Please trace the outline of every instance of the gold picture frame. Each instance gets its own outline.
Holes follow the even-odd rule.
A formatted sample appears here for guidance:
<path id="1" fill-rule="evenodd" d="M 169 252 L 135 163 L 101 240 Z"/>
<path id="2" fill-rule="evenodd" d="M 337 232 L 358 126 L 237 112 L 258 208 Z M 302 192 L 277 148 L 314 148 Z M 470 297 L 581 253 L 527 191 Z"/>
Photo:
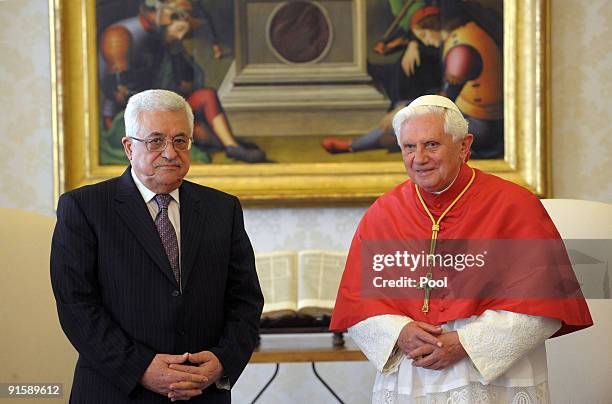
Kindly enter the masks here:
<path id="1" fill-rule="evenodd" d="M 472 161 L 474 167 L 500 176 L 526 187 L 539 196 L 546 197 L 550 195 L 550 151 L 549 48 L 549 0 L 504 0 L 504 29 L 505 155 L 503 159 Z M 96 78 L 95 0 L 49 0 L 52 64 L 54 187 L 56 200 L 62 192 L 119 175 L 125 167 L 100 165 L 97 150 L 98 91 Z M 369 202 L 407 178 L 399 154 L 397 162 L 347 162 L 341 163 L 226 165 L 192 165 L 188 179 L 238 195 L 247 205 L 304 205 Z"/>

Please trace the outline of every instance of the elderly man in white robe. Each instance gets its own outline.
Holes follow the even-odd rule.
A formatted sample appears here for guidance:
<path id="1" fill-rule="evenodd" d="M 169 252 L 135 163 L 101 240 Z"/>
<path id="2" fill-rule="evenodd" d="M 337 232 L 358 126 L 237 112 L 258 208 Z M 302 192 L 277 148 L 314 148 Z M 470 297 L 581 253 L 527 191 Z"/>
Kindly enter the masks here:
<path id="1" fill-rule="evenodd" d="M 373 403 L 549 403 L 545 339 L 573 331 L 593 324 L 581 293 L 569 303 L 550 302 L 508 304 L 502 300 L 478 301 L 474 307 L 440 295 L 430 304 L 428 289 L 423 300 L 407 303 L 384 300 L 374 301 L 363 297 L 360 283 L 363 276 L 363 244 L 369 240 L 430 239 L 435 241 L 438 234 L 449 239 L 469 238 L 476 239 L 559 239 L 558 233 L 536 197 L 519 186 L 472 168 L 466 164 L 473 136 L 467 132 L 467 123 L 454 103 L 442 96 L 422 96 L 396 114 L 393 123 L 410 181 L 401 184 L 378 199 L 366 213 L 356 232 L 338 294 L 330 329 L 345 329 L 378 371 L 373 390 Z"/>

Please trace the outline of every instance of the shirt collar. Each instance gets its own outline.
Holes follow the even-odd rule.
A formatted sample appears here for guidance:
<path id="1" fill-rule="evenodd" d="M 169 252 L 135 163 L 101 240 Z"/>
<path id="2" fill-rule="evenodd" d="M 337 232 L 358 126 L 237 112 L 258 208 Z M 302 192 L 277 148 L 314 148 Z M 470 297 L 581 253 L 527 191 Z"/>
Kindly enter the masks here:
<path id="1" fill-rule="evenodd" d="M 461 192 L 465 187 L 471 178 L 472 172 L 471 168 L 465 163 L 463 163 L 456 178 L 455 179 L 448 188 L 442 191 L 438 194 L 428 192 L 421 190 L 421 194 L 424 201 L 432 213 L 436 216 L 440 214 Z"/>
<path id="2" fill-rule="evenodd" d="M 142 197 L 146 204 L 147 204 L 155 197 L 156 193 L 147 188 L 140 180 L 137 176 L 131 167 L 131 175 Z M 179 196 L 179 190 L 178 188 L 169 193 L 180 207 Z"/>
<path id="3" fill-rule="evenodd" d="M 434 192 L 432 192 L 432 194 L 437 195 L 439 195 L 448 190 L 454 184 L 456 180 L 459 175 L 460 169 L 457 173 L 457 174 L 453 180 L 447 187 L 440 191 Z"/>

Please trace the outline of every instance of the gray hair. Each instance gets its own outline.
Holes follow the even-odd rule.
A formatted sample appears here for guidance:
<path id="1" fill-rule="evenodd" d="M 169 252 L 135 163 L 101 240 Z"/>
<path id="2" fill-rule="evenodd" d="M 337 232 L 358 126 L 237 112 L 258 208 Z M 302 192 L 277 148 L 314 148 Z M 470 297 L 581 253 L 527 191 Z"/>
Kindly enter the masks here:
<path id="1" fill-rule="evenodd" d="M 158 89 L 151 89 L 135 94 L 130 97 L 124 113 L 125 131 L 127 136 L 136 136 L 140 130 L 140 113 L 144 111 L 184 111 L 189 124 L 190 131 L 189 135 L 191 136 L 193 132 L 194 122 L 194 117 L 193 112 L 190 106 L 184 98 L 178 94 L 171 91 Z"/>
<path id="2" fill-rule="evenodd" d="M 457 142 L 463 139 L 468 133 L 468 123 L 459 112 L 445 107 L 432 105 L 422 105 L 410 106 L 410 105 L 397 112 L 393 119 L 392 123 L 398 144 L 401 146 L 400 136 L 403 124 L 411 118 L 432 113 L 444 114 L 444 129 L 445 133 L 452 136 L 453 142 Z"/>

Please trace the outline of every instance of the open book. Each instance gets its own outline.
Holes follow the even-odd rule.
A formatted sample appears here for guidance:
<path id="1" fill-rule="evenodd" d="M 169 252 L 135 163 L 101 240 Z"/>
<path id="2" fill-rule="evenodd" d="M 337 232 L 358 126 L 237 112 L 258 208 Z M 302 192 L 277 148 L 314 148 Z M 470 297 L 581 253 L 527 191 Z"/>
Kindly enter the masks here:
<path id="1" fill-rule="evenodd" d="M 261 254 L 256 254 L 256 267 L 265 302 L 261 318 L 278 318 L 295 314 L 317 317 L 325 315 L 330 315 L 334 306 L 337 292 L 347 256 L 346 252 L 341 252 L 314 250 L 308 250 L 299 252 L 280 252 Z"/>

